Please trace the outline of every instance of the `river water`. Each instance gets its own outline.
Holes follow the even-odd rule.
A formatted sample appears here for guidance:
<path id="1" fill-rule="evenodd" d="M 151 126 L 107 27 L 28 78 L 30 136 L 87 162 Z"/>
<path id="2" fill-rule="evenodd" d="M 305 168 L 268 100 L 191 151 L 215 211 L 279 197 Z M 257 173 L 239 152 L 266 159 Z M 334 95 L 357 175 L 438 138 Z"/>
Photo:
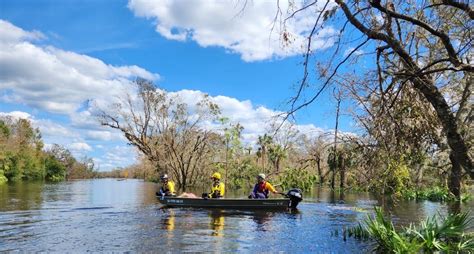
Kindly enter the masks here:
<path id="1" fill-rule="evenodd" d="M 163 209 L 155 197 L 156 185 L 138 180 L 95 179 L 55 183 L 43 183 L 23 182 L 0 185 L 0 251 L 43 252 L 128 252 L 149 252 L 170 253 L 193 252 L 263 252 L 306 253 L 310 252 L 327 253 L 365 253 L 371 250 L 370 243 L 349 238 L 344 240 L 343 229 L 355 225 L 373 211 L 374 205 L 381 205 L 388 209 L 397 225 L 406 225 L 437 213 L 446 214 L 449 209 L 444 204 L 429 202 L 402 202 L 391 204 L 377 200 L 368 194 L 362 193 L 341 195 L 325 189 L 318 189 L 306 194 L 304 202 L 299 204 L 297 212 L 280 212 L 190 209 L 177 208 Z M 463 205 L 462 210 L 474 209 L 474 202 Z M 233 192 L 229 196 L 246 196 L 243 192 Z"/>

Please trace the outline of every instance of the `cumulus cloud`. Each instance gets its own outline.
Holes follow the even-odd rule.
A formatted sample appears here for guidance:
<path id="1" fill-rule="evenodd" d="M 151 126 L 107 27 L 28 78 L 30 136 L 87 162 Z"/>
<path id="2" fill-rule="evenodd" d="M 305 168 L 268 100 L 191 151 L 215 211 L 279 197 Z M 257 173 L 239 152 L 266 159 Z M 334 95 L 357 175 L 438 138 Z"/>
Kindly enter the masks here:
<path id="1" fill-rule="evenodd" d="M 40 129 L 40 131 L 44 137 L 48 137 L 51 141 L 54 141 L 50 139 L 54 138 L 59 141 L 60 140 L 64 140 L 64 141 L 72 138 L 76 138 L 76 139 L 80 137 L 79 134 L 64 126 L 60 124 L 49 119 L 44 119 L 34 120 L 33 118 L 32 122 L 34 125 Z"/>
<path id="2" fill-rule="evenodd" d="M 90 151 L 92 150 L 91 146 L 90 146 L 86 143 L 81 142 L 78 142 L 70 144 L 69 143 L 68 148 L 72 151 L 79 152 L 86 151 Z"/>
<path id="3" fill-rule="evenodd" d="M 245 145 L 254 146 L 259 136 L 273 131 L 272 127 L 277 123 L 279 123 L 279 115 L 283 112 L 266 108 L 266 107 L 253 105 L 250 100 L 240 101 L 231 97 L 219 95 L 219 96 L 210 97 L 211 100 L 218 105 L 223 116 L 228 117 L 233 124 L 238 123 L 244 127 L 242 134 L 242 140 Z M 197 103 L 199 99 L 203 97 L 205 93 L 201 91 L 191 90 L 181 90 L 176 92 L 170 93 L 170 95 L 179 97 L 185 103 L 191 107 L 191 111 L 193 111 L 192 107 Z M 300 133 L 305 134 L 310 137 L 314 137 L 319 135 L 325 131 L 321 128 L 317 127 L 312 124 L 305 125 L 296 125 L 294 128 Z M 209 123 L 206 127 L 218 130 L 219 128 L 214 124 Z"/>
<path id="4" fill-rule="evenodd" d="M 137 153 L 135 149 L 131 146 L 123 145 L 118 145 L 108 149 L 104 156 L 95 160 L 95 161 L 100 169 L 110 170 L 119 167 L 125 167 L 130 165 L 136 162 L 136 157 Z"/>
<path id="5" fill-rule="evenodd" d="M 31 119 L 31 115 L 28 113 L 20 111 L 13 111 L 11 112 L 0 112 L 0 117 L 10 117 L 14 119 Z"/>
<path id="6" fill-rule="evenodd" d="M 254 61 L 291 56 L 301 54 L 304 50 L 307 43 L 306 39 L 313 27 L 315 11 L 320 10 L 325 3 L 316 4 L 298 13 L 292 18 L 287 20 L 285 24 L 274 23 L 275 16 L 278 12 L 278 7 L 276 1 L 246 1 L 224 0 L 196 0 L 191 3 L 185 0 L 161 1 L 139 0 L 129 0 L 128 7 L 137 16 L 152 19 L 156 24 L 156 31 L 167 39 L 181 41 L 191 40 L 203 47 L 214 46 L 223 47 L 231 52 L 240 54 L 244 61 Z M 331 27 L 327 26 L 319 31 L 312 41 L 312 50 L 324 49 L 331 46 L 334 42 L 332 36 L 337 32 Z M 295 1 L 294 5 L 284 1 L 280 1 L 281 19 L 285 19 L 295 11 L 304 6 L 305 1 Z M 282 34 L 286 35 L 284 40 Z"/>
<path id="7" fill-rule="evenodd" d="M 129 146 L 116 144 L 125 144 L 123 136 L 120 132 L 100 126 L 91 113 L 90 100 L 103 108 L 110 103 L 111 98 L 125 91 L 131 92 L 130 79 L 137 76 L 149 79 L 157 79 L 158 75 L 136 66 L 111 66 L 98 59 L 52 47 L 35 45 L 34 41 L 46 38 L 39 32 L 28 32 L 8 22 L 0 20 L 0 91 L 6 91 L 0 99 L 15 103 L 21 103 L 45 112 L 66 114 L 59 121 L 55 118 L 47 119 L 37 119 L 29 113 L 18 111 L 8 112 L 0 112 L 0 116 L 8 115 L 13 117 L 30 119 L 35 127 L 39 128 L 47 145 L 55 143 L 66 146 L 76 156 L 92 155 L 95 161 L 101 164 L 101 169 L 111 169 L 118 166 L 126 166 L 135 162 L 136 150 Z M 245 127 L 242 135 L 244 144 L 254 145 L 259 135 L 268 132 L 271 123 L 280 112 L 253 103 L 248 100 L 241 101 L 231 97 L 219 95 L 209 98 L 221 108 L 223 116 L 229 117 L 232 123 L 239 123 Z M 169 94 L 178 96 L 191 107 L 205 92 L 192 90 L 182 90 Z M 303 125 L 296 128 L 303 133 L 316 133 L 320 129 L 312 125 Z M 281 54 L 273 48 L 265 54 L 262 59 Z M 234 50 L 255 60 L 257 52 L 242 52 Z M 208 127 L 215 128 L 211 123 Z M 258 25 L 255 29 L 261 29 Z"/>
<path id="8" fill-rule="evenodd" d="M 88 130 L 90 131 L 86 131 L 85 138 L 90 140 L 103 141 L 121 140 L 125 140 L 122 134 L 116 131 L 102 130 Z"/>
<path id="9" fill-rule="evenodd" d="M 78 110 L 82 103 L 90 99 L 105 100 L 115 92 L 126 90 L 131 78 L 139 77 L 154 80 L 159 78 L 158 74 L 151 73 L 137 66 L 112 66 L 98 59 L 49 46 L 41 46 L 34 44 L 33 40 L 44 38 L 40 32 L 28 32 L 6 21 L 0 20 L 0 89 L 8 92 L 3 99 L 10 102 L 23 103 L 36 108 L 51 112 L 66 114 L 72 114 Z"/>
<path id="10" fill-rule="evenodd" d="M 1 30 L 0 39 L 0 43 L 3 44 L 13 43 L 18 41 L 25 40 L 40 40 L 45 38 L 45 37 L 41 32 L 35 31 L 29 32 L 17 27 L 10 23 L 6 21 L 2 20 L 0 20 L 0 32 Z"/>

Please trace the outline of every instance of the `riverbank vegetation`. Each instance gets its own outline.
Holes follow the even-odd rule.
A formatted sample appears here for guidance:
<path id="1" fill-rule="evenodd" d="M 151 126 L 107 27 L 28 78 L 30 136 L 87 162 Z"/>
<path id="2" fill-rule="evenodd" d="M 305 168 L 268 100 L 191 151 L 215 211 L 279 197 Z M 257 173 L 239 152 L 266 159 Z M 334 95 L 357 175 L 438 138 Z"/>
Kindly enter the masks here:
<path id="1" fill-rule="evenodd" d="M 353 189 L 398 197 L 438 200 L 442 201 L 453 200 L 455 196 L 449 191 L 450 169 L 449 149 L 444 146 L 437 146 L 425 130 L 426 126 L 420 125 L 421 113 L 414 116 L 413 111 L 421 109 L 400 103 L 395 105 L 393 110 L 399 110 L 396 114 L 402 120 L 399 125 L 405 125 L 406 131 L 401 132 L 395 131 L 389 122 L 385 125 L 367 120 L 362 123 L 374 125 L 378 129 L 383 127 L 385 135 L 373 134 L 369 132 L 362 135 L 339 132 L 336 138 L 334 131 L 314 133 L 303 133 L 294 125 L 277 121 L 262 135 L 249 142 L 244 140 L 245 127 L 222 116 L 218 105 L 205 96 L 195 105 L 184 104 L 181 99 L 155 87 L 151 82 L 144 80 L 136 80 L 137 93 L 123 98 L 122 103 L 116 103 L 107 110 L 98 109 L 97 117 L 103 125 L 120 130 L 133 146 L 142 153 L 138 164 L 112 173 L 117 176 L 158 180 L 159 175 L 166 172 L 173 178 L 181 189 L 208 184 L 210 174 L 215 171 L 222 172 L 227 188 L 250 188 L 255 180 L 255 175 L 261 172 L 267 174 L 271 182 L 284 188 L 299 187 L 305 190 L 311 189 L 315 184 L 326 185 L 344 190 Z M 467 175 L 462 175 L 460 184 L 466 188 L 469 184 Z M 399 95 L 407 101 L 411 98 L 412 93 L 408 91 Z M 472 130 L 465 129 L 468 134 L 472 136 Z M 405 107 L 412 107 L 409 111 Z"/>
<path id="2" fill-rule="evenodd" d="M 0 183 L 4 183 L 8 181 L 29 180 L 38 180 L 61 181 L 67 179 L 90 178 L 97 176 L 92 159 L 86 158 L 80 161 L 73 157 L 70 151 L 63 147 L 55 144 L 47 148 L 44 147 L 40 132 L 37 128 L 33 128 L 31 122 L 26 119 L 18 119 L 10 117 L 0 117 Z"/>
<path id="3" fill-rule="evenodd" d="M 347 230 L 346 234 L 350 237 L 366 240 L 370 240 L 375 243 L 374 250 L 381 253 L 434 253 L 438 252 L 447 253 L 470 253 L 474 251 L 474 236 L 472 232 L 468 233 L 467 229 L 471 220 L 468 213 L 451 214 L 445 217 L 435 216 L 428 218 L 421 222 L 418 226 L 412 225 L 408 227 L 399 229 L 395 228 L 392 221 L 384 215 L 380 208 L 376 208 L 374 217 L 368 216 L 365 222 Z"/>
<path id="4" fill-rule="evenodd" d="M 210 173 L 220 171 L 228 188 L 249 188 L 254 182 L 256 173 L 265 173 L 271 182 L 284 188 L 298 187 L 309 190 L 315 183 L 341 189 L 355 189 L 402 198 L 446 201 L 462 199 L 462 191 L 468 187 L 474 177 L 473 155 L 474 145 L 472 75 L 474 68 L 472 61 L 471 10 L 467 5 L 445 1 L 431 5 L 430 1 L 422 3 L 423 9 L 414 2 L 400 2 L 388 4 L 378 1 L 346 2 L 337 0 L 332 4 L 327 3 L 315 12 L 314 34 L 308 34 L 309 43 L 321 27 L 319 19 L 337 28 L 342 22 L 329 23 L 337 19 L 346 21 L 325 53 L 328 57 L 314 57 L 310 42 L 304 56 L 304 76 L 290 102 L 290 108 L 283 118 L 269 119 L 258 137 L 246 135 L 246 126 L 222 114 L 219 105 L 207 95 L 201 95 L 192 106 L 177 95 L 160 89 L 150 81 L 139 79 L 134 82 L 135 91 L 118 98 L 111 98 L 111 105 L 95 105 L 97 121 L 104 126 L 120 131 L 130 144 L 138 150 L 141 156 L 137 165 L 107 173 L 112 176 L 143 178 L 156 181 L 161 173 L 168 173 L 181 189 L 208 184 Z M 54 152 L 44 151 L 39 133 L 30 127 L 20 127 L 29 123 L 22 121 L 7 123 L 3 122 L 2 137 L 0 179 L 19 179 L 42 178 L 57 180 L 72 176 L 71 166 Z M 334 99 L 335 122 L 334 129 L 309 133 L 291 122 L 291 115 L 312 103 L 321 95 Z M 344 132 L 338 127 L 341 115 L 350 116 L 353 123 L 353 132 Z M 291 35 L 287 31 L 282 34 L 282 41 L 292 44 Z M 81 163 L 84 172 L 90 172 L 89 163 Z M 305 11 L 295 10 L 290 20 Z M 311 74 L 309 66 L 316 66 Z M 332 86 L 332 94 L 326 91 Z M 310 1 L 308 7 L 317 3 Z M 344 48 L 348 54 L 340 53 Z"/>

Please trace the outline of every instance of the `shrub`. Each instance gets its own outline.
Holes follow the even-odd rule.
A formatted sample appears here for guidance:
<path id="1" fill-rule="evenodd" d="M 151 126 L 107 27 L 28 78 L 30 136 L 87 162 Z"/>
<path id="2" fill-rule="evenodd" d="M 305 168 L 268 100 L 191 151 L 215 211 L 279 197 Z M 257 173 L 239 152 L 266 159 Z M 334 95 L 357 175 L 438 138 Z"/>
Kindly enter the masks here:
<path id="1" fill-rule="evenodd" d="M 442 218 L 435 216 L 428 218 L 417 226 L 411 225 L 398 231 L 394 227 L 390 219 L 386 218 L 381 208 L 375 208 L 375 217 L 369 217 L 365 220 L 364 225 L 360 224 L 347 230 L 349 237 L 353 237 L 361 239 L 368 239 L 373 240 L 376 244 L 375 249 L 380 252 L 399 253 L 436 252 L 440 251 L 449 253 L 453 252 L 470 253 L 474 250 L 474 242 L 472 234 L 465 233 L 470 221 L 468 213 L 455 214 Z"/>

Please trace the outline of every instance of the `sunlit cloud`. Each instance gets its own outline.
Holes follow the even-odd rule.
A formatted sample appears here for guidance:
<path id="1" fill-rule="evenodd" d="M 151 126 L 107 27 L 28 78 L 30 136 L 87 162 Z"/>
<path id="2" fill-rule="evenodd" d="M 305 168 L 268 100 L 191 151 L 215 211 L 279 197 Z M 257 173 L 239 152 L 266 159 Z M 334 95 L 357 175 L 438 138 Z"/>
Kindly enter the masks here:
<path id="1" fill-rule="evenodd" d="M 129 0 L 128 7 L 136 16 L 143 17 L 153 20 L 158 33 L 169 40 L 184 41 L 191 40 L 203 47 L 215 46 L 224 48 L 229 52 L 239 54 L 244 61 L 257 61 L 298 55 L 304 52 L 307 42 L 307 38 L 314 25 L 314 14 L 316 10 L 321 10 L 325 3 L 323 1 L 299 12 L 290 19 L 283 21 L 299 8 L 303 7 L 306 1 L 295 1 L 291 4 L 287 1 L 245 1 L 223 0 L 198 0 L 190 2 L 185 0 L 169 1 Z M 333 37 L 337 32 L 329 25 L 319 30 L 318 34 L 313 36 L 311 49 L 315 51 L 330 47 L 334 42 Z M 279 20 L 274 18 L 280 13 Z"/>

